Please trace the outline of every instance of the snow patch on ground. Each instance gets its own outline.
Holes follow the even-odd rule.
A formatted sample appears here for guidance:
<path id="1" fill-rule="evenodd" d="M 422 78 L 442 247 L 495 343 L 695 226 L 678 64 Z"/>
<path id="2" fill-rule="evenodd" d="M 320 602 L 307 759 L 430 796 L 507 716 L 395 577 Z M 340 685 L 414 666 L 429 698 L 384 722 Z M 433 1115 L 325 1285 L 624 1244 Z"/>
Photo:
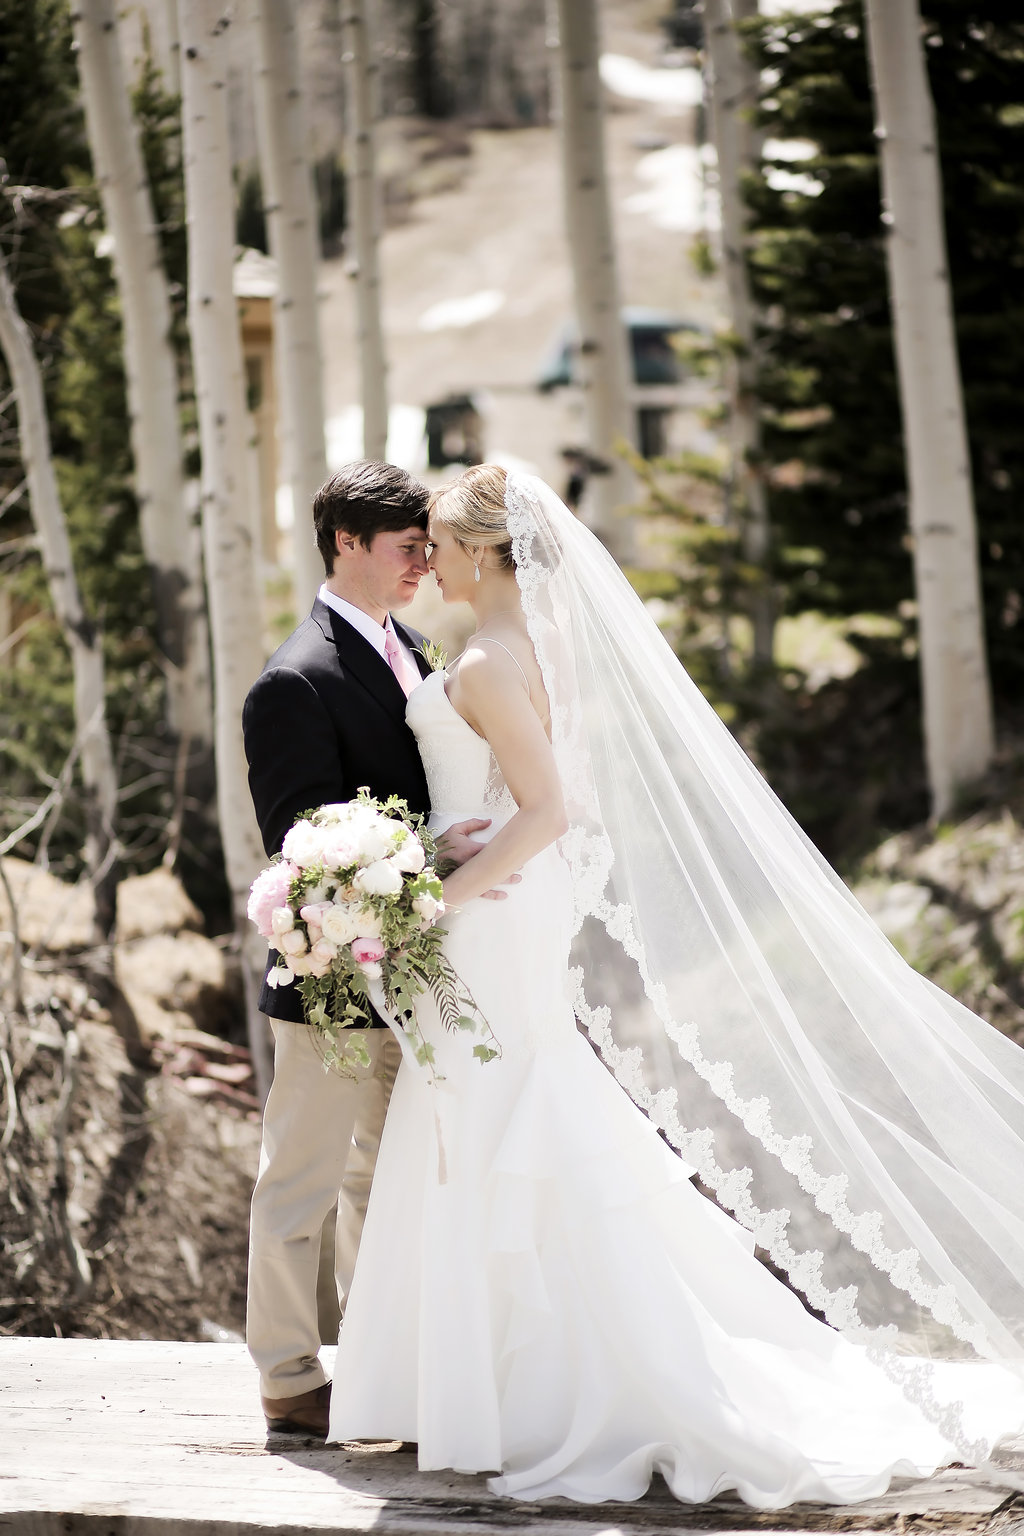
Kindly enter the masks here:
<path id="1" fill-rule="evenodd" d="M 486 289 L 463 297 L 440 301 L 429 307 L 419 318 L 418 326 L 420 330 L 429 332 L 452 328 L 468 327 L 489 318 L 500 310 L 505 304 L 505 293 L 497 289 Z"/>
<path id="2" fill-rule="evenodd" d="M 657 228 L 691 234 L 719 227 L 718 194 L 706 186 L 700 150 L 690 145 L 678 144 L 649 152 L 640 159 L 635 170 L 645 189 L 629 195 L 622 204 L 626 212 L 645 214 Z"/>
<path id="3" fill-rule="evenodd" d="M 701 72 L 692 66 L 673 68 L 651 68 L 628 56 L 610 53 L 601 55 L 599 68 L 602 84 L 615 94 L 628 99 L 649 102 L 678 110 L 700 104 L 703 98 L 703 86 Z"/>

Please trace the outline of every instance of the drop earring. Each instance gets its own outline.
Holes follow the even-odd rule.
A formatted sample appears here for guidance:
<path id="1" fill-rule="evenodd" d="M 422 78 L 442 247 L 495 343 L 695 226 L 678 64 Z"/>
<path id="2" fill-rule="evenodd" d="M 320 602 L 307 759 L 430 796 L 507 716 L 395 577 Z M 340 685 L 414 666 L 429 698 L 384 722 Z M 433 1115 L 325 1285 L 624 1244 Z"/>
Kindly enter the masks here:
<path id="1" fill-rule="evenodd" d="M 478 564 L 474 564 L 475 575 L 474 578 L 475 582 L 479 582 L 481 578 L 480 573 L 480 567 Z"/>

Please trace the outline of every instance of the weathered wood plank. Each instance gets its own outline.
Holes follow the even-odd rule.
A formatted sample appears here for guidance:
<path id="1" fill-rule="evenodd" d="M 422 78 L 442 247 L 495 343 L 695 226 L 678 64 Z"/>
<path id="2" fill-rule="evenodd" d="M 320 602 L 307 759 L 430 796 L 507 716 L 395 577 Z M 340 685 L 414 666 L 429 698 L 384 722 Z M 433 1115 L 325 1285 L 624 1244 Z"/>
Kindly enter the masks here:
<path id="1" fill-rule="evenodd" d="M 728 1533 L 820 1531 L 878 1532 L 917 1529 L 946 1533 L 1012 1530 L 1005 1489 L 988 1486 L 973 1473 L 949 1473 L 892 1489 L 883 1499 L 841 1509 L 803 1505 L 777 1515 L 757 1515 L 729 1497 L 698 1507 L 681 1506 L 662 1486 L 634 1505 L 579 1506 L 560 1500 L 534 1505 L 496 1499 L 483 1478 L 419 1471 L 412 1456 L 393 1447 L 327 1447 L 294 1437 L 265 1435 L 254 1369 L 241 1345 L 123 1341 L 0 1339 L 0 1536 L 292 1536 L 328 1531 L 383 1536 L 476 1536 L 504 1528 L 531 1536 L 627 1536 L 646 1530 Z"/>

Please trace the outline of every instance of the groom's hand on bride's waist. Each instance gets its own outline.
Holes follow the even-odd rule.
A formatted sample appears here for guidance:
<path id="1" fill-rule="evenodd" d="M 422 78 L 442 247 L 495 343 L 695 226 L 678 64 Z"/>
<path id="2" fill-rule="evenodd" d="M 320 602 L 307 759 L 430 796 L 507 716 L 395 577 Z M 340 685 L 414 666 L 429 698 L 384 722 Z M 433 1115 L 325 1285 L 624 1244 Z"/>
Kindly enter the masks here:
<path id="1" fill-rule="evenodd" d="M 490 818 L 482 819 L 471 819 L 453 824 L 437 840 L 439 862 L 446 861 L 455 866 L 460 866 L 480 852 L 484 844 L 473 840 L 472 834 L 487 829 L 491 824 Z M 509 892 L 499 887 L 483 893 L 484 899 L 505 900 Z M 513 885 L 520 882 L 521 876 L 517 873 L 511 875 L 504 884 Z"/>

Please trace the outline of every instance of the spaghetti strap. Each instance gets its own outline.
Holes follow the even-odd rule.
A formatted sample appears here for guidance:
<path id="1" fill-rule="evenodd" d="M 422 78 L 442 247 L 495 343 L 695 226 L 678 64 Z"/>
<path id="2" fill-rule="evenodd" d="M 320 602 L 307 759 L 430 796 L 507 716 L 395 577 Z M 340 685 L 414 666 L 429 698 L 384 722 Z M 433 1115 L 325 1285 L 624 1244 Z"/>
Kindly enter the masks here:
<path id="1" fill-rule="evenodd" d="M 531 691 L 529 680 L 523 668 L 511 650 L 502 642 L 490 636 L 479 636 L 474 637 L 474 643 L 488 642 L 497 645 L 507 653 L 519 670 L 526 685 L 528 693 Z"/>

